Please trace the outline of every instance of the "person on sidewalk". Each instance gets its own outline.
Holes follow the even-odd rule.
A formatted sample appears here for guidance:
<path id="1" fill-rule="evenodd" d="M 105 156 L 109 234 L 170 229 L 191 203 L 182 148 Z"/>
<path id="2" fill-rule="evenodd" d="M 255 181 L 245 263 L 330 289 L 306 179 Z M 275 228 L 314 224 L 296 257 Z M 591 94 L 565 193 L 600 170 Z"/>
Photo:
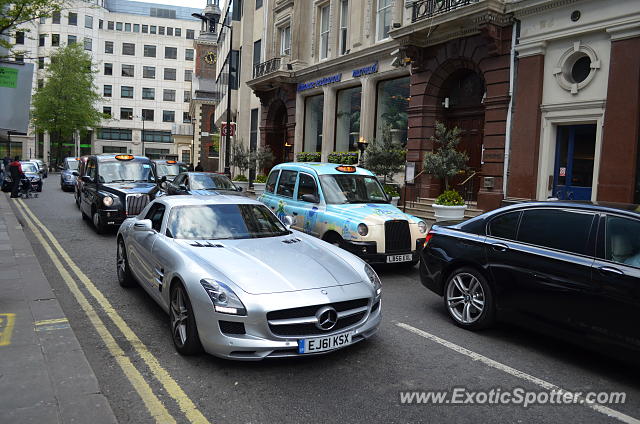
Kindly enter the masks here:
<path id="1" fill-rule="evenodd" d="M 19 198 L 19 189 L 22 177 L 24 176 L 22 169 L 19 156 L 16 156 L 13 162 L 9 163 L 9 171 L 12 181 L 11 198 Z"/>
<path id="2" fill-rule="evenodd" d="M 201 162 L 198 162 L 197 166 L 195 167 L 195 171 L 198 172 L 203 172 L 203 168 L 201 164 Z"/>

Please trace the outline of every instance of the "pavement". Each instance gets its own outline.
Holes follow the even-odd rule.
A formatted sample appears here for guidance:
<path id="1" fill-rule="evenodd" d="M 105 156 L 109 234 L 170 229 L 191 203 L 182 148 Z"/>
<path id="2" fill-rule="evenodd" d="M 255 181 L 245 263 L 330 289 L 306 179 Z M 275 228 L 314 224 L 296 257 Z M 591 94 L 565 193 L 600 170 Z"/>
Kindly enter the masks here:
<path id="1" fill-rule="evenodd" d="M 98 381 L 54 292 L 45 276 L 20 223 L 9 205 L 9 194 L 1 193 L 0 199 L 0 332 L 0 422 L 12 423 L 87 423 L 100 424 L 117 423 L 116 418 L 106 397 L 101 391 Z"/>

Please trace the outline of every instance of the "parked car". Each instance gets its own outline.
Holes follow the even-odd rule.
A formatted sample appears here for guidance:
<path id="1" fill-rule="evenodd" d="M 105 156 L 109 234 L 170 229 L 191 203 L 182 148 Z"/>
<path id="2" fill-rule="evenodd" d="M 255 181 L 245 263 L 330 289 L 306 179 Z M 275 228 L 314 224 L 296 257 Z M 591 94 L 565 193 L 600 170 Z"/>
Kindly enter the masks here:
<path id="1" fill-rule="evenodd" d="M 39 173 L 43 179 L 48 177 L 48 172 L 47 165 L 40 159 L 31 159 L 28 161 L 35 162 L 38 167 Z"/>
<path id="2" fill-rule="evenodd" d="M 333 351 L 369 338 L 376 332 L 381 320 L 381 283 L 374 270 L 367 264 L 352 254 L 297 231 L 290 231 L 265 205 L 244 196 L 165 196 L 156 199 L 145 208 L 139 216 L 127 219 L 120 227 L 117 238 L 117 273 L 120 284 L 126 287 L 138 282 L 169 315 L 173 343 L 180 354 L 193 354 L 202 350 L 219 357 L 240 360 L 259 360 L 265 358 L 311 355 Z"/>
<path id="3" fill-rule="evenodd" d="M 157 181 L 153 172 L 151 161 L 147 158 L 125 154 L 115 155 L 93 155 L 88 157 L 84 173 L 78 178 L 83 181 L 80 196 L 80 208 L 83 219 L 91 219 L 97 232 L 100 233 L 104 232 L 107 226 L 118 226 L 127 218 L 140 213 L 153 197 L 153 191 L 157 189 Z"/>
<path id="4" fill-rule="evenodd" d="M 20 163 L 23 172 L 25 176 L 30 182 L 33 189 L 38 192 L 42 192 L 43 182 L 40 173 L 39 175 L 37 164 L 30 161 L 21 161 Z M 2 183 L 1 189 L 3 192 L 7 192 L 11 191 L 12 183 L 12 179 L 8 171 L 4 173 L 4 177 Z"/>
<path id="5" fill-rule="evenodd" d="M 89 157 L 90 156 L 86 155 L 79 158 L 79 163 L 77 171 L 78 176 L 72 173 L 76 177 L 75 181 L 74 194 L 76 205 L 80 209 L 80 195 L 84 183 L 82 179 L 78 177 L 85 175 L 86 168 L 86 164 Z"/>
<path id="6" fill-rule="evenodd" d="M 423 246 L 428 224 L 418 218 L 404 213 L 390 203 L 390 199 L 373 173 L 362 168 L 325 163 L 286 163 L 275 166 L 268 176 L 265 191 L 258 199 L 269 207 L 282 219 L 286 216 L 292 216 L 294 228 L 343 248 L 357 255 L 369 263 L 403 263 L 414 265 L 418 262 L 418 251 Z"/>
<path id="7" fill-rule="evenodd" d="M 80 163 L 80 159 L 75 157 L 68 157 L 63 160 L 63 165 L 59 166 L 60 172 L 60 186 L 62 191 L 67 191 L 70 189 L 74 190 L 76 183 L 76 176 L 72 174 L 75 170 L 77 173 Z"/>
<path id="8" fill-rule="evenodd" d="M 164 190 L 167 195 L 215 195 L 219 194 L 234 195 L 243 195 L 240 188 L 234 185 L 232 181 L 225 175 L 216 173 L 198 172 L 184 172 L 179 175 L 172 181 L 167 181 L 164 185 Z"/>
<path id="9" fill-rule="evenodd" d="M 187 165 L 181 162 L 173 160 L 152 160 L 155 175 L 159 178 L 166 177 L 166 180 L 171 181 L 178 175 L 183 172 L 187 172 Z"/>
<path id="10" fill-rule="evenodd" d="M 489 327 L 497 317 L 537 328 L 551 335 L 578 341 L 590 347 L 598 346 L 616 354 L 625 349 L 640 354 L 640 331 L 637 326 L 636 313 L 640 304 L 640 208 L 636 205 L 619 205 L 600 203 L 536 202 L 515 205 L 496 210 L 463 223 L 434 225 L 428 234 L 425 248 L 421 254 L 420 274 L 423 285 L 443 297 L 446 311 L 457 325 L 472 330 Z"/>

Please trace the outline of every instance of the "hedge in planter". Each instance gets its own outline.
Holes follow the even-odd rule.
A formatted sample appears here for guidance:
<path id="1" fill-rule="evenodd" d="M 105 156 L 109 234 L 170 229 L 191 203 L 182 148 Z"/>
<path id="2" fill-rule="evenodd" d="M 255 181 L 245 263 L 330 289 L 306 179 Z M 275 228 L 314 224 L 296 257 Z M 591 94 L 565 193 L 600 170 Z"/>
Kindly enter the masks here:
<path id="1" fill-rule="evenodd" d="M 457 191 L 453 190 L 447 190 L 438 196 L 435 201 L 435 204 L 445 206 L 463 206 L 465 203 L 462 197 Z"/>
<path id="2" fill-rule="evenodd" d="M 328 155 L 328 162 L 331 163 L 350 165 L 358 164 L 358 152 L 333 152 Z"/>
<path id="3" fill-rule="evenodd" d="M 321 158 L 321 153 L 319 152 L 301 152 L 296 155 L 298 163 L 299 162 L 320 162 Z"/>

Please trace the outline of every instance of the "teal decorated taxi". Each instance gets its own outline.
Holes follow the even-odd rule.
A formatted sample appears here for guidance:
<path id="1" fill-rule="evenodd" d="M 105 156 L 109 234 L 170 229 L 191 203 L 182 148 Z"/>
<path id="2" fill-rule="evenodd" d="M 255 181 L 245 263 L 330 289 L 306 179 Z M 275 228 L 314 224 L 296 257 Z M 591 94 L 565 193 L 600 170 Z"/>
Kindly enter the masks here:
<path id="1" fill-rule="evenodd" d="M 269 174 L 264 192 L 258 199 L 272 209 L 283 222 L 288 215 L 293 219 L 292 227 L 350 251 L 369 263 L 404 263 L 411 265 L 417 263 L 419 250 L 423 247 L 428 225 L 420 219 L 405 213 L 392 204 L 375 175 L 369 171 L 355 166 L 320 163 L 295 162 L 280 164 L 274 167 Z"/>

